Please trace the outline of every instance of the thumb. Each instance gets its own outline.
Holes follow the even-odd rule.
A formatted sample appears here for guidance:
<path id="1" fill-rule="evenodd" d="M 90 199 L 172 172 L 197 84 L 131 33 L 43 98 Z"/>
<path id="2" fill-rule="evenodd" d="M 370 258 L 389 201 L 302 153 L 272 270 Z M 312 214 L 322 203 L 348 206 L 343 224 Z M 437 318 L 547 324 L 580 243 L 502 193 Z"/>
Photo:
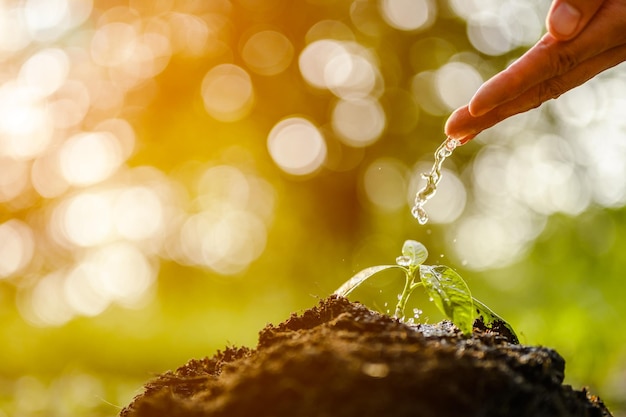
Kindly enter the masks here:
<path id="1" fill-rule="evenodd" d="M 546 20 L 546 25 L 550 34 L 555 38 L 562 41 L 569 40 L 575 37 L 580 33 L 606 0 L 554 0 L 551 7 Z"/>

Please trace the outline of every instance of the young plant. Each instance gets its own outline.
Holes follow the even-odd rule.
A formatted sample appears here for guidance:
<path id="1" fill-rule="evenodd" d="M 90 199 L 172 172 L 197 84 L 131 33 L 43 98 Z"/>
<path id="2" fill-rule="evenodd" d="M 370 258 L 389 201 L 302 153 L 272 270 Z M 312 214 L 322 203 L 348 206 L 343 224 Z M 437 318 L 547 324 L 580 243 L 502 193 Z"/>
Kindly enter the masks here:
<path id="1" fill-rule="evenodd" d="M 406 303 L 410 296 L 417 287 L 423 286 L 429 297 L 443 314 L 457 326 L 464 334 L 468 335 L 472 333 L 474 320 L 478 317 L 482 316 L 484 324 L 488 326 L 498 323 L 508 329 L 513 337 L 517 338 L 511 326 L 479 300 L 473 298 L 467 285 L 460 275 L 450 268 L 442 265 L 435 266 L 423 265 L 428 256 L 427 250 L 422 243 L 412 240 L 406 240 L 403 246 L 401 256 L 397 257 L 395 265 L 382 265 L 369 267 L 359 272 L 341 286 L 334 294 L 345 297 L 366 280 L 375 274 L 387 269 L 398 268 L 405 272 L 405 284 L 395 309 L 394 317 L 404 320 Z"/>

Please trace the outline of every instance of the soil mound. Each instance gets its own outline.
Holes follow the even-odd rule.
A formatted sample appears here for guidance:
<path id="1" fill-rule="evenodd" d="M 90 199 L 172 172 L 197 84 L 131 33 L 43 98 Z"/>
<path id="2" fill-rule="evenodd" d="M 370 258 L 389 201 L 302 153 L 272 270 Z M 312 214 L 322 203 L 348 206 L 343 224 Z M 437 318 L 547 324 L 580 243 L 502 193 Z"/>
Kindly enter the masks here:
<path id="1" fill-rule="evenodd" d="M 276 326 L 268 325 L 260 333 L 256 349 L 230 347 L 209 358 L 190 361 L 173 372 L 169 371 L 146 384 L 145 391 L 120 413 L 121 417 L 225 417 L 253 416 L 266 417 L 402 417 L 406 416 L 435 417 L 505 416 L 509 417 L 612 416 L 602 402 L 584 389 L 579 391 L 563 384 L 565 361 L 555 350 L 519 345 L 514 337 L 496 326 L 488 328 L 477 320 L 472 336 L 464 336 L 448 321 L 433 325 L 409 325 L 342 298 L 332 296 L 315 307 Z"/>

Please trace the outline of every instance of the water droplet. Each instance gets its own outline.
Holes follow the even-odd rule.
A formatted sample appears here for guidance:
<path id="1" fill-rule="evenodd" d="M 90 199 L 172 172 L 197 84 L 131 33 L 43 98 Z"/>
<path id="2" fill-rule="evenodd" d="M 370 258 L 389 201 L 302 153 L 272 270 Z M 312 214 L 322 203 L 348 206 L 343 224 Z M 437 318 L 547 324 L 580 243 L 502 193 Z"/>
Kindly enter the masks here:
<path id="1" fill-rule="evenodd" d="M 423 312 L 422 310 L 418 308 L 414 308 L 413 310 L 414 316 L 415 319 L 419 319 L 419 318 Z"/>
<path id="2" fill-rule="evenodd" d="M 396 259 L 396 261 L 397 265 L 401 266 L 406 267 L 410 266 L 412 262 L 411 258 L 408 256 L 398 256 Z"/>
<path id="3" fill-rule="evenodd" d="M 440 258 L 443 258 L 444 256 L 444 254 L 440 254 Z"/>
<path id="4" fill-rule="evenodd" d="M 417 219 L 420 224 L 423 225 L 427 223 L 428 221 L 428 216 L 425 210 L 422 206 L 423 206 L 423 202 L 422 204 L 417 204 L 416 202 L 416 204 L 412 209 L 412 213 L 413 217 Z"/>
<path id="5" fill-rule="evenodd" d="M 433 297 L 429 297 L 429 301 L 433 302 L 434 300 L 434 298 Z"/>

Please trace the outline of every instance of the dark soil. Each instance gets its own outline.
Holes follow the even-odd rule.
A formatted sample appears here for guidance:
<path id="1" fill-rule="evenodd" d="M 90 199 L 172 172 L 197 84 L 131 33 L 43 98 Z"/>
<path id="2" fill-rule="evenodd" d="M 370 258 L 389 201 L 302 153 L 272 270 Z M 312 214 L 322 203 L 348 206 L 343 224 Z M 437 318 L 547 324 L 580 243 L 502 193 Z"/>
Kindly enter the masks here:
<path id="1" fill-rule="evenodd" d="M 472 336 L 463 336 L 449 321 L 433 325 L 408 325 L 347 300 L 333 296 L 300 315 L 294 315 L 276 327 L 269 325 L 261 331 L 256 349 L 230 347 L 210 358 L 190 361 L 173 372 L 167 372 L 146 384 L 145 391 L 120 413 L 120 417 L 237 417 L 241 416 L 278 417 L 390 417 L 413 416 L 428 417 L 551 416 L 611 416 L 603 403 L 584 389 L 579 391 L 563 384 L 565 361 L 556 351 L 546 348 L 519 345 L 514 337 L 498 328 L 489 329 L 477 320 Z"/>

